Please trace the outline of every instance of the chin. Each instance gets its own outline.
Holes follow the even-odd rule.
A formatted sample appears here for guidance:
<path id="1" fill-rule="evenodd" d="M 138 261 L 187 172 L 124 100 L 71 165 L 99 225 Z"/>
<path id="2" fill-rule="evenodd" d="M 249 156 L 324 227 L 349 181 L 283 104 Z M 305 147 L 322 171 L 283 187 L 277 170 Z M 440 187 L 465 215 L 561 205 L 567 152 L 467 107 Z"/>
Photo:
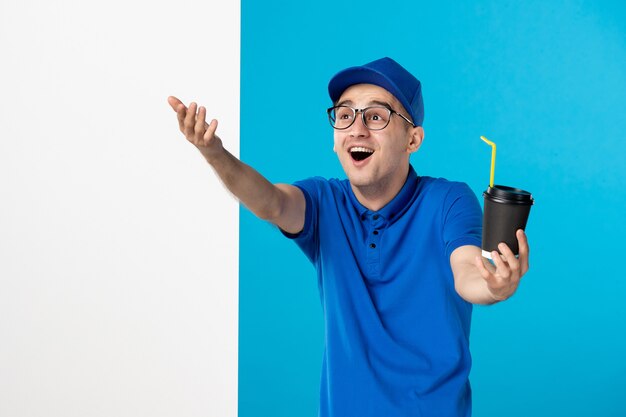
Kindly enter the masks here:
<path id="1" fill-rule="evenodd" d="M 352 186 L 367 186 L 371 185 L 375 182 L 373 177 L 374 175 L 374 166 L 369 165 L 362 167 L 357 167 L 353 165 L 354 163 L 350 156 L 345 160 L 340 160 L 343 170 Z"/>
<path id="2" fill-rule="evenodd" d="M 373 182 L 371 176 L 365 173 L 357 173 L 346 171 L 347 178 L 352 186 L 361 187 L 372 185 Z"/>

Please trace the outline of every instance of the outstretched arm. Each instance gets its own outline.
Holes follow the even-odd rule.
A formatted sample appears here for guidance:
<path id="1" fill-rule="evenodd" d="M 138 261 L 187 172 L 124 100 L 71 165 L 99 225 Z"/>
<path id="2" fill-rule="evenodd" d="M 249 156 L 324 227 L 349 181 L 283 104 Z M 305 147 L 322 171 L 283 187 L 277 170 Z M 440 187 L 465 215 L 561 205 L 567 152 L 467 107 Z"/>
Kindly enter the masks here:
<path id="1" fill-rule="evenodd" d="M 188 141 L 194 145 L 201 153 L 214 170 L 227 189 L 258 217 L 273 223 L 285 231 L 291 233 L 296 233 L 301 231 L 304 225 L 305 209 L 305 197 L 299 188 L 286 184 L 273 184 L 251 167 L 243 163 L 224 148 L 221 139 L 215 134 L 218 124 L 217 120 L 213 119 L 210 123 L 206 123 L 206 109 L 202 106 L 198 109 L 196 103 L 191 103 L 188 109 L 177 97 L 169 96 L 168 102 L 177 115 L 180 129 Z"/>
<path id="2" fill-rule="evenodd" d="M 506 244 L 502 243 L 498 246 L 503 255 L 499 255 L 497 251 L 492 252 L 492 256 L 495 266 L 481 256 L 481 248 L 471 245 L 461 246 L 453 251 L 450 257 L 450 261 L 454 277 L 455 287 L 458 294 L 467 301 L 476 304 L 493 304 L 507 299 L 515 293 L 522 277 L 529 270 L 529 248 L 524 230 L 519 229 L 516 234 L 519 245 L 519 258 L 517 258 Z"/>

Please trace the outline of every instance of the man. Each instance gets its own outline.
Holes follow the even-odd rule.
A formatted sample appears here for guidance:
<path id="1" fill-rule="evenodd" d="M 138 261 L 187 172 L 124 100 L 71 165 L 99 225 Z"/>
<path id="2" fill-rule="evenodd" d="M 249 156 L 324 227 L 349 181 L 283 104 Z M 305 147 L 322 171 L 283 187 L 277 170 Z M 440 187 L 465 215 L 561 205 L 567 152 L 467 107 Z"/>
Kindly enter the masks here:
<path id="1" fill-rule="evenodd" d="M 504 243 L 492 255 L 495 266 L 481 257 L 481 210 L 476 198 L 466 184 L 417 175 L 409 161 L 410 154 L 418 150 L 423 140 L 423 105 L 420 82 L 404 68 L 388 57 L 361 66 L 349 68 L 336 74 L 328 85 L 333 106 L 327 111 L 334 130 L 334 148 L 348 180 L 312 178 L 291 185 L 271 183 L 227 152 L 216 135 L 217 121 L 205 122 L 206 110 L 192 102 L 188 109 L 177 98 L 169 97 L 169 103 L 177 113 L 181 132 L 198 148 L 229 190 L 256 215 L 277 225 L 287 237 L 294 239 L 317 269 L 325 322 L 325 350 L 322 369 L 320 416 L 346 417 L 469 416 L 471 411 L 469 334 L 472 304 L 492 304 L 509 298 L 516 290 L 521 277 L 528 269 L 528 246 L 523 230 L 517 233 L 520 251 L 518 259 Z"/>

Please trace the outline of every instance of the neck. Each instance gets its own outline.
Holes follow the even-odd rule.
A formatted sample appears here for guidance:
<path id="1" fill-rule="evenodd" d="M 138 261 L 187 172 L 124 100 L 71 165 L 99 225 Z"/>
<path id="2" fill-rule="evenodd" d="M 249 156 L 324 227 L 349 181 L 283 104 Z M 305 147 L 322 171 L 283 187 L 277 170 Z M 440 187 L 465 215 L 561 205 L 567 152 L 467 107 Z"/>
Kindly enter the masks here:
<path id="1" fill-rule="evenodd" d="M 400 170 L 400 174 L 390 178 L 383 179 L 375 184 L 364 186 L 356 186 L 351 183 L 351 187 L 357 199 L 363 206 L 372 211 L 378 211 L 390 202 L 400 191 L 404 185 L 408 176 L 409 168 L 408 163 L 406 167 Z"/>

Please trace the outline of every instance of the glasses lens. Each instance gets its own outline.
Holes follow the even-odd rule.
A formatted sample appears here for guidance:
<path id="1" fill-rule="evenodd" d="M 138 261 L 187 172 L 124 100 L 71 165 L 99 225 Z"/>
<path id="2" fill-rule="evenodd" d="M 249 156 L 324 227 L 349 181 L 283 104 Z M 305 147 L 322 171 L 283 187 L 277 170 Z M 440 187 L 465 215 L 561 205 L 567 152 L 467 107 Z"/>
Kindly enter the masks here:
<path id="1" fill-rule="evenodd" d="M 335 128 L 340 129 L 344 129 L 350 126 L 353 122 L 355 116 L 355 112 L 352 108 L 345 106 L 337 106 L 332 109 L 329 114 L 331 123 Z"/>
<path id="2" fill-rule="evenodd" d="M 391 114 L 390 110 L 384 107 L 371 107 L 364 110 L 365 123 L 368 128 L 372 130 L 379 130 L 385 128 L 389 122 Z"/>

